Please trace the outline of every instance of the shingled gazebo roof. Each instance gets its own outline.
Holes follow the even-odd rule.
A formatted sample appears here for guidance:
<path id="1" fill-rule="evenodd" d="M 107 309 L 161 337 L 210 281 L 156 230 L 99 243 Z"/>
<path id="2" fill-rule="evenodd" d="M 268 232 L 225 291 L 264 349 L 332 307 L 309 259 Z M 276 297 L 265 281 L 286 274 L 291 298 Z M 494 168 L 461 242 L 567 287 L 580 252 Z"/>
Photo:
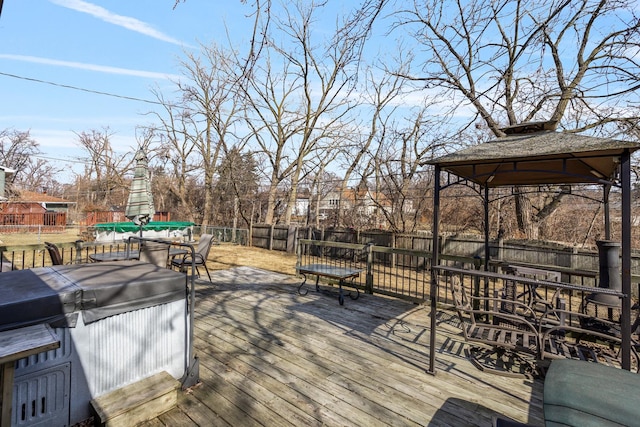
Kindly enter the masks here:
<path id="1" fill-rule="evenodd" d="M 428 163 L 440 166 L 442 171 L 447 171 L 483 186 L 494 187 L 513 185 L 596 183 L 606 180 L 613 181 L 616 175 L 620 155 L 627 150 L 631 152 L 640 149 L 640 144 L 633 142 L 550 131 L 539 131 L 534 133 L 513 134 L 434 159 Z"/>

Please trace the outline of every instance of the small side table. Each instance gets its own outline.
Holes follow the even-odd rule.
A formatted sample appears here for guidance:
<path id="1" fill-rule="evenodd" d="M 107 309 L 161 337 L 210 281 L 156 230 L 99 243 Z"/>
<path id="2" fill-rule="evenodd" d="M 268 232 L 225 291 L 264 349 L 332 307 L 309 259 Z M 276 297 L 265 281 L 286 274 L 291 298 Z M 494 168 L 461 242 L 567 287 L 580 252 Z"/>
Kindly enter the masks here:
<path id="1" fill-rule="evenodd" d="M 60 341 L 49 325 L 45 324 L 36 325 L 0 332 L 0 426 L 11 426 L 11 412 L 15 362 L 20 359 L 26 357 L 42 352 L 52 350 L 60 347 Z"/>

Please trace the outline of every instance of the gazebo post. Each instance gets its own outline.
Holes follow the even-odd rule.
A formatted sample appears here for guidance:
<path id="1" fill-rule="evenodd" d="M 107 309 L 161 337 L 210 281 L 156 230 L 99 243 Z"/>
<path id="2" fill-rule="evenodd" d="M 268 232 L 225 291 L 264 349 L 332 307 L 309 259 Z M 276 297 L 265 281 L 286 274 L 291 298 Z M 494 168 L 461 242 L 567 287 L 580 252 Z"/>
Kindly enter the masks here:
<path id="1" fill-rule="evenodd" d="M 484 188 L 484 220 L 485 224 L 484 229 L 484 255 L 485 259 L 484 264 L 485 271 L 489 271 L 489 261 L 490 255 L 489 236 L 490 232 L 489 213 L 489 187 L 485 185 Z"/>
<path id="2" fill-rule="evenodd" d="M 484 267 L 485 271 L 489 271 L 489 259 L 490 255 L 489 240 L 490 225 L 489 224 L 489 189 L 488 185 L 484 185 L 484 223 L 485 221 L 484 230 Z M 486 276 L 484 279 L 484 297 L 489 297 L 489 280 Z M 489 310 L 489 299 L 485 300 L 485 305 L 484 309 L 487 311 Z"/>
<path id="3" fill-rule="evenodd" d="M 631 367 L 630 361 L 631 323 L 630 314 L 631 316 L 631 181 L 631 155 L 629 149 L 625 149 L 620 158 L 620 174 L 622 193 L 622 210 L 621 215 L 622 219 L 621 242 L 622 258 L 621 262 L 622 266 L 622 293 L 623 293 L 621 310 L 622 314 L 620 322 L 622 344 L 621 348 L 622 354 L 622 368 L 629 371 Z"/>
<path id="4" fill-rule="evenodd" d="M 439 165 L 435 165 L 434 170 L 434 186 L 433 209 L 432 245 L 431 273 L 430 296 L 430 339 L 429 362 L 429 373 L 435 374 L 435 359 L 436 333 L 437 317 L 436 319 L 437 295 L 438 288 L 437 281 L 437 274 L 435 268 L 439 263 L 439 215 L 440 193 L 440 179 L 441 169 Z"/>
<path id="5" fill-rule="evenodd" d="M 611 189 L 611 185 L 612 184 L 608 183 L 603 186 L 604 218 L 605 240 L 611 240 L 611 231 L 610 212 L 610 208 L 609 197 Z"/>

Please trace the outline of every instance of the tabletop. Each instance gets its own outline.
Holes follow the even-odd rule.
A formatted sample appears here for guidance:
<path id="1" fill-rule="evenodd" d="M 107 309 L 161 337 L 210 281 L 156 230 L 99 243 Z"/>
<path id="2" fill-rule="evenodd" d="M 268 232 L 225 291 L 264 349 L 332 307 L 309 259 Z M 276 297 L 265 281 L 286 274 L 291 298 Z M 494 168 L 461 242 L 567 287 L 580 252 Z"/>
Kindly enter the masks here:
<path id="1" fill-rule="evenodd" d="M 129 251 L 117 251 L 89 254 L 90 259 L 95 262 L 115 261 L 132 260 L 136 260 L 140 258 L 140 254 L 139 250 L 131 250 Z M 171 247 L 169 250 L 169 257 L 173 257 L 181 255 L 186 255 L 189 251 L 184 249 Z"/>
<path id="2" fill-rule="evenodd" d="M 344 279 L 352 277 L 357 277 L 362 271 L 361 269 L 342 267 L 324 264 L 310 264 L 308 265 L 304 265 L 297 268 L 298 272 L 301 274 L 305 273 L 310 274 L 320 275 L 332 278 L 340 279 Z"/>

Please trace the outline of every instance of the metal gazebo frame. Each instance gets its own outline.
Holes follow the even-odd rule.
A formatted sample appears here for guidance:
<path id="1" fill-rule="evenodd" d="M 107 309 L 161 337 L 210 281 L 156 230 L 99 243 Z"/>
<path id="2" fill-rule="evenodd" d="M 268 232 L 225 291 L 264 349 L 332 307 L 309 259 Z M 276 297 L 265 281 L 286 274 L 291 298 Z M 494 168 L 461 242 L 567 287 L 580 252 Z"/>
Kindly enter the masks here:
<path id="1" fill-rule="evenodd" d="M 608 193 L 612 186 L 620 188 L 622 197 L 621 214 L 621 256 L 622 302 L 621 310 L 622 368 L 630 370 L 630 353 L 631 331 L 630 317 L 631 307 L 631 154 L 640 148 L 640 143 L 549 131 L 545 129 L 545 123 L 530 123 L 504 129 L 507 136 L 434 159 L 429 162 L 434 168 L 433 225 L 433 245 L 432 266 L 439 266 L 439 253 L 440 191 L 451 183 L 441 184 L 441 172 L 447 172 L 458 177 L 459 182 L 470 182 L 481 187 L 483 191 L 485 224 L 484 237 L 484 268 L 488 272 L 489 258 L 489 196 L 491 188 L 537 185 L 572 185 L 583 184 L 599 185 L 604 188 L 605 224 L 607 237 L 609 233 Z M 434 374 L 435 356 L 437 286 L 437 270 L 432 267 L 430 292 L 431 324 L 430 349 L 430 371 Z"/>

